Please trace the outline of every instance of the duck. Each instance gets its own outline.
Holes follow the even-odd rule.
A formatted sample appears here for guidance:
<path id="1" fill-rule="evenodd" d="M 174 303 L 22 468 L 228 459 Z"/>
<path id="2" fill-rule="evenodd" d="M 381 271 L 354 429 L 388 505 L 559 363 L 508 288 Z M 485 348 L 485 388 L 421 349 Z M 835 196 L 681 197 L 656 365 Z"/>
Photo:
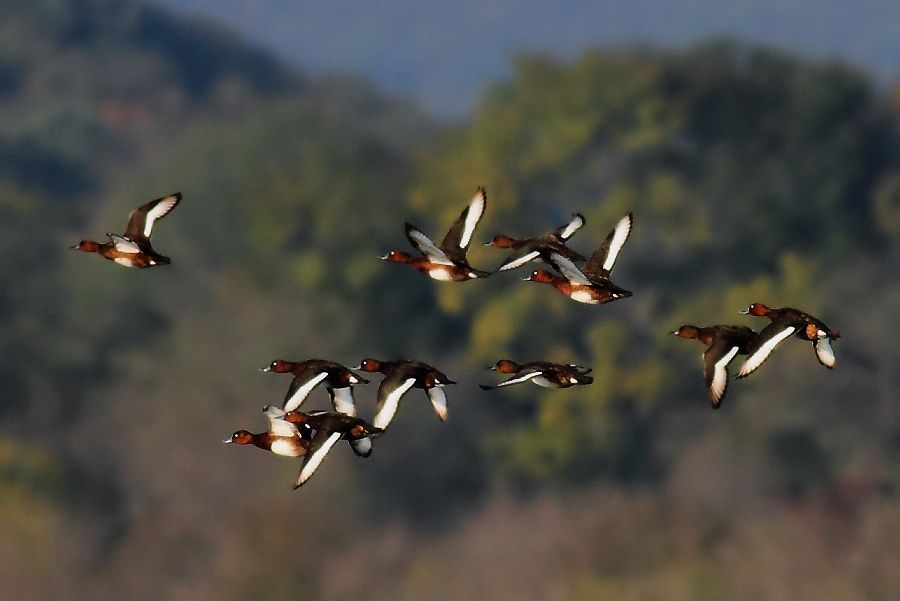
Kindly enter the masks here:
<path id="1" fill-rule="evenodd" d="M 772 322 L 762 330 L 737 374 L 737 378 L 744 378 L 760 367 L 774 350 L 785 340 L 792 335 L 812 343 L 818 362 L 829 370 L 836 366 L 836 358 L 830 341 L 840 338 L 840 331 L 830 328 L 822 321 L 803 311 L 791 307 L 771 308 L 762 303 L 753 303 L 739 312 L 742 314 L 769 318 Z"/>
<path id="2" fill-rule="evenodd" d="M 593 377 L 588 375 L 592 370 L 575 364 L 565 364 L 546 361 L 534 361 L 522 364 L 506 359 L 501 359 L 494 365 L 488 366 L 487 369 L 502 373 L 515 375 L 496 385 L 478 385 L 484 390 L 494 389 L 529 381 L 539 386 L 547 388 L 566 388 L 577 385 L 590 385 L 593 381 Z"/>
<path id="3" fill-rule="evenodd" d="M 295 410 L 284 413 L 284 420 L 298 426 L 307 426 L 313 430 L 314 434 L 293 489 L 299 488 L 313 475 L 326 455 L 337 442 L 342 439 L 348 440 L 353 451 L 360 457 L 370 457 L 373 447 L 372 438 L 383 433 L 382 429 L 378 428 L 359 418 L 336 412 L 317 411 L 306 413 Z"/>
<path id="4" fill-rule="evenodd" d="M 278 373 L 292 373 L 294 377 L 284 399 L 282 410 L 286 412 L 297 409 L 315 387 L 321 383 L 325 382 L 335 411 L 352 416 L 356 416 L 356 409 L 352 391 L 352 386 L 362 383 L 366 385 L 368 381 L 339 363 L 320 359 L 309 359 L 299 362 L 276 359 L 260 371 Z"/>
<path id="5" fill-rule="evenodd" d="M 492 246 L 504 249 L 510 249 L 514 251 L 496 270 L 497 272 L 511 270 L 539 258 L 547 262 L 551 253 L 556 253 L 572 261 L 586 261 L 585 257 L 568 247 L 565 242 L 587 222 L 581 213 L 575 213 L 569 223 L 545 234 L 531 238 L 517 239 L 502 234 L 494 236 L 485 246 Z"/>
<path id="6" fill-rule="evenodd" d="M 306 455 L 311 444 L 308 433 L 304 436 L 297 426 L 284 419 L 284 412 L 275 407 L 267 406 L 263 409 L 269 422 L 267 432 L 254 434 L 244 429 L 238 430 L 228 439 L 222 441 L 227 444 L 232 443 L 242 445 L 252 445 L 278 455 L 290 457 L 300 457 Z"/>
<path id="7" fill-rule="evenodd" d="M 482 217 L 487 203 L 486 189 L 480 187 L 470 202 L 453 224 L 438 246 L 421 231 L 407 221 L 405 225 L 405 232 L 408 240 L 422 255 L 414 256 L 399 250 L 393 250 L 380 258 L 392 262 L 410 265 L 421 272 L 438 281 L 463 281 L 489 277 L 490 273 L 473 268 L 468 262 L 466 254 L 471 243 L 474 231 Z"/>
<path id="8" fill-rule="evenodd" d="M 388 361 L 383 361 L 372 358 L 365 358 L 356 369 L 371 373 L 379 372 L 385 375 L 378 389 L 376 412 L 372 423 L 375 427 L 386 430 L 393 419 L 402 396 L 413 387 L 425 390 L 438 418 L 445 422 L 448 418 L 448 410 L 446 396 L 442 387 L 456 383 L 432 366 L 420 361 L 403 359 Z"/>
<path id="9" fill-rule="evenodd" d="M 671 332 L 672 335 L 688 339 L 695 339 L 708 346 L 703 354 L 705 370 L 705 381 L 708 391 L 711 405 L 713 409 L 719 409 L 726 395 L 728 384 L 728 374 L 727 367 L 737 354 L 748 354 L 758 335 L 755 331 L 745 326 L 733 325 L 715 325 L 704 327 L 686 324 Z"/>
<path id="10" fill-rule="evenodd" d="M 552 251 L 549 257 L 550 263 L 563 275 L 559 276 L 542 269 L 537 270 L 523 280 L 550 284 L 561 293 L 575 301 L 587 304 L 603 304 L 632 296 L 632 292 L 611 283 L 610 274 L 618 255 L 629 236 L 633 225 L 633 214 L 629 213 L 620 220 L 601 245 L 580 270 L 569 258 Z"/>
<path id="11" fill-rule="evenodd" d="M 108 241 L 103 243 L 84 239 L 70 249 L 99 254 L 105 258 L 125 267 L 144 268 L 170 264 L 170 258 L 159 254 L 153 248 L 150 241 L 154 224 L 167 215 L 180 203 L 182 197 L 180 192 L 153 200 L 137 208 L 130 214 L 128 224 L 123 236 L 107 233 Z"/>

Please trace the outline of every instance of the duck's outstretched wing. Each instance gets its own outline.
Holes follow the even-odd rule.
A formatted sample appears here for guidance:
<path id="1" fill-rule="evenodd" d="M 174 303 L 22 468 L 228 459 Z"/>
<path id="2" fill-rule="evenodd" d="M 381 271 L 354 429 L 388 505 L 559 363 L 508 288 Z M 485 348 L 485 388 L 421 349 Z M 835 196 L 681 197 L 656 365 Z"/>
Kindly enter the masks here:
<path id="1" fill-rule="evenodd" d="M 740 350 L 740 346 L 724 341 L 720 341 L 713 344 L 703 355 L 705 368 L 705 383 L 708 389 L 711 404 L 714 409 L 718 409 L 727 392 L 728 382 L 728 374 L 727 367 Z"/>
<path id="2" fill-rule="evenodd" d="M 335 388 L 328 387 L 328 390 L 334 410 L 337 412 L 352 416 L 356 416 L 355 404 L 351 387 Z"/>
<path id="3" fill-rule="evenodd" d="M 408 239 L 413 246 L 423 255 L 429 258 L 431 262 L 450 265 L 454 263 L 447 254 L 442 249 L 437 247 L 431 239 L 410 223 L 405 222 L 405 232 Z"/>
<path id="4" fill-rule="evenodd" d="M 829 339 L 827 337 L 817 339 L 813 344 L 817 359 L 825 368 L 833 369 L 836 363 L 836 358 Z"/>
<path id="5" fill-rule="evenodd" d="M 507 271 L 521 266 L 540 257 L 540 252 L 532 247 L 526 247 L 525 249 L 513 253 L 498 267 L 496 271 Z"/>
<path id="6" fill-rule="evenodd" d="M 386 377 L 381 383 L 379 387 L 375 415 L 372 423 L 376 428 L 386 429 L 392 420 L 397 409 L 401 397 L 412 388 L 416 381 L 416 377 L 410 377 L 401 374 L 393 375 L 393 374 Z"/>
<path id="7" fill-rule="evenodd" d="M 737 375 L 738 378 L 743 378 L 749 375 L 759 368 L 774 350 L 797 330 L 797 326 L 776 322 L 772 322 L 760 332 L 754 343 L 750 346 L 749 350 L 748 357 L 742 365 Z"/>
<path id="8" fill-rule="evenodd" d="M 295 424 L 284 420 L 285 411 L 275 406 L 266 406 L 263 410 L 269 422 L 268 433 L 272 435 L 289 437 L 292 436 L 302 436 Z"/>
<path id="9" fill-rule="evenodd" d="M 569 223 L 556 229 L 554 232 L 561 240 L 565 241 L 569 238 L 587 222 L 581 213 L 574 213 Z"/>
<path id="10" fill-rule="evenodd" d="M 620 252 L 630 235 L 633 224 L 633 214 L 629 213 L 620 220 L 601 245 L 584 265 L 582 269 L 583 273 L 590 278 L 608 279 Z"/>
<path id="11" fill-rule="evenodd" d="M 446 421 L 448 418 L 448 411 L 446 395 L 443 389 L 443 385 L 436 385 L 426 391 L 436 414 L 442 421 Z"/>
<path id="12" fill-rule="evenodd" d="M 561 274 L 573 284 L 588 285 L 592 283 L 581 270 L 579 270 L 571 260 L 557 253 L 550 254 L 550 262 Z"/>
<path id="13" fill-rule="evenodd" d="M 488 390 L 512 385 L 527 381 L 542 375 L 543 371 L 536 369 L 529 370 L 523 370 L 519 373 L 495 385 L 486 385 L 478 384 L 484 390 Z"/>
<path id="14" fill-rule="evenodd" d="M 129 254 L 141 253 L 141 248 L 135 242 L 130 239 L 107 232 L 107 236 L 113 244 L 116 251 Z"/>
<path id="15" fill-rule="evenodd" d="M 487 201 L 485 188 L 478 188 L 477 192 L 468 205 L 452 225 L 439 246 L 448 256 L 457 260 L 464 259 L 466 252 L 470 246 L 475 228 L 483 216 Z"/>
<path id="16" fill-rule="evenodd" d="M 372 437 L 366 437 L 362 438 L 349 440 L 349 443 L 354 453 L 358 456 L 365 458 L 369 457 L 373 450 L 373 444 Z"/>
<path id="17" fill-rule="evenodd" d="M 321 428 L 314 435 L 304 459 L 298 478 L 294 486 L 295 489 L 303 485 L 315 472 L 328 453 L 337 442 L 342 438 L 343 434 L 338 431 L 331 431 Z"/>
<path id="18" fill-rule="evenodd" d="M 176 193 L 171 195 L 156 199 L 145 204 L 139 207 L 132 212 L 129 217 L 129 221 L 125 232 L 125 236 L 130 239 L 136 241 L 143 238 L 150 240 L 153 227 L 156 221 L 163 218 L 178 205 L 182 197 L 181 193 Z"/>
<path id="19" fill-rule="evenodd" d="M 297 409 L 315 387 L 328 377 L 328 372 L 325 370 L 316 370 L 312 368 L 306 368 L 299 373 L 292 381 L 284 399 L 283 408 L 285 412 Z"/>

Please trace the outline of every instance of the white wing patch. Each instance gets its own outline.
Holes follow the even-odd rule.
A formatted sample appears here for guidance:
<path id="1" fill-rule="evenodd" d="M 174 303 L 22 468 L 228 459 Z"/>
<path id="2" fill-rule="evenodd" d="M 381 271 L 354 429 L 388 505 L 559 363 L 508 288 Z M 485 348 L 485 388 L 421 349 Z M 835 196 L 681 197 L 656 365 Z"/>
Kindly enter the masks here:
<path id="1" fill-rule="evenodd" d="M 584 225 L 585 221 L 582 215 L 578 214 L 575 214 L 569 224 L 566 225 L 562 230 L 559 235 L 563 240 L 566 240 L 574 234 L 579 229 Z"/>
<path id="2" fill-rule="evenodd" d="M 397 409 L 400 399 L 416 382 L 416 378 L 409 378 L 385 396 L 383 405 L 376 414 L 373 421 L 373 425 L 378 428 L 384 429 L 390 424 Z"/>
<path id="3" fill-rule="evenodd" d="M 116 250 L 124 253 L 133 254 L 141 252 L 139 247 L 132 241 L 124 237 L 113 234 L 108 234 L 109 239 L 112 241 Z"/>
<path id="4" fill-rule="evenodd" d="M 178 203 L 181 198 L 177 195 L 173 195 L 164 198 L 151 209 L 147 212 L 143 233 L 148 238 L 150 238 L 154 222 L 163 217 L 171 211 Z"/>
<path id="5" fill-rule="evenodd" d="M 575 265 L 571 260 L 557 253 L 551 253 L 551 262 L 560 272 L 565 277 L 572 283 L 583 285 L 590 285 L 591 283 L 587 278 Z"/>
<path id="6" fill-rule="evenodd" d="M 331 395 L 331 400 L 335 411 L 352 416 L 356 416 L 356 412 L 354 400 L 352 394 L 352 390 L 349 386 L 344 388 L 330 389 Z"/>
<path id="7" fill-rule="evenodd" d="M 312 455 L 307 454 L 307 458 L 300 472 L 295 488 L 300 486 L 306 482 L 313 474 L 319 466 L 324 458 L 334 445 L 341 439 L 342 435 L 340 432 L 332 432 L 327 439 Z"/>
<path id="8" fill-rule="evenodd" d="M 789 326 L 781 332 L 767 340 L 764 344 L 751 355 L 747 359 L 740 368 L 737 377 L 741 378 L 745 377 L 754 371 L 762 364 L 781 342 L 793 334 L 796 329 L 794 326 Z"/>
<path id="9" fill-rule="evenodd" d="M 408 226 L 407 231 L 407 236 L 410 241 L 422 254 L 427 256 L 432 262 L 453 265 L 453 263 L 450 259 L 434 242 L 418 229 L 412 226 Z"/>
<path id="10" fill-rule="evenodd" d="M 710 395 L 715 404 L 718 405 L 724 396 L 727 389 L 728 379 L 727 366 L 739 351 L 739 346 L 733 346 L 720 360 L 715 363 L 713 377 L 710 386 Z"/>
<path id="11" fill-rule="evenodd" d="M 327 377 L 328 373 L 326 372 L 321 372 L 304 384 L 297 388 L 297 390 L 284 402 L 283 409 L 285 412 L 297 409 L 303 402 L 310 392 L 322 381 Z"/>
<path id="12" fill-rule="evenodd" d="M 486 198 L 484 190 L 480 189 L 470 203 L 468 209 L 459 243 L 461 249 L 468 247 L 471 241 L 474 230 L 481 218 L 485 208 L 486 202 Z"/>
<path id="13" fill-rule="evenodd" d="M 836 360 L 832 347 L 828 338 L 819 338 L 815 344 L 815 352 L 820 363 L 824 366 L 830 369 L 835 368 Z"/>
<path id="14" fill-rule="evenodd" d="M 448 412 L 446 394 L 441 386 L 435 386 L 427 390 L 428 396 L 432 403 L 435 412 L 442 421 L 446 421 L 448 418 Z"/>
<path id="15" fill-rule="evenodd" d="M 607 271 L 611 271 L 614 265 L 618 255 L 628 238 L 631 231 L 633 219 L 630 213 L 619 221 L 615 227 L 613 237 L 610 243 L 607 255 L 603 264 L 602 268 Z"/>
<path id="16" fill-rule="evenodd" d="M 505 271 L 513 269 L 525 264 L 539 257 L 540 253 L 537 251 L 532 251 L 519 257 L 508 259 L 497 271 Z"/>
<path id="17" fill-rule="evenodd" d="M 542 376 L 542 371 L 533 371 L 522 375 L 515 376 L 496 385 L 496 388 L 512 385 L 527 381 L 537 377 Z M 536 381 L 539 385 L 541 383 Z M 550 382 L 545 379 L 545 381 Z"/>

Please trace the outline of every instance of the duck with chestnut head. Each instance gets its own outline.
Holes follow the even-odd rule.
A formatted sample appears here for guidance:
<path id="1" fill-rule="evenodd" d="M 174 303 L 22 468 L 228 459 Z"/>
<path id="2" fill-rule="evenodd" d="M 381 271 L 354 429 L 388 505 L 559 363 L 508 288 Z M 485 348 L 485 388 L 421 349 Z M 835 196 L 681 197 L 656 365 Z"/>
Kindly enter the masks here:
<path id="1" fill-rule="evenodd" d="M 150 241 L 154 225 L 158 220 L 163 218 L 177 206 L 181 200 L 181 194 L 177 193 L 148 202 L 131 212 L 124 235 L 107 234 L 108 241 L 103 243 L 84 239 L 70 249 L 91 253 L 96 253 L 122 266 L 138 268 L 145 268 L 169 264 L 171 259 L 156 252 L 153 248 Z"/>
<path id="2" fill-rule="evenodd" d="M 556 275 L 542 269 L 536 271 L 524 280 L 549 284 L 561 293 L 578 302 L 589 304 L 603 304 L 632 296 L 632 292 L 618 286 L 610 280 L 610 275 L 619 253 L 630 235 L 633 223 L 633 215 L 629 213 L 619 221 L 603 243 L 580 269 L 569 259 L 559 253 L 550 253 L 549 261 L 562 275 Z"/>
<path id="3" fill-rule="evenodd" d="M 734 325 L 715 325 L 702 327 L 686 324 L 669 333 L 678 337 L 697 340 L 707 347 L 703 354 L 705 382 L 707 387 L 711 405 L 715 409 L 719 408 L 726 394 L 728 385 L 728 374 L 727 367 L 737 354 L 747 354 L 758 336 L 756 332 L 747 327 Z"/>
<path id="4" fill-rule="evenodd" d="M 474 197 L 453 224 L 440 244 L 436 245 L 430 238 L 410 223 L 405 223 L 405 233 L 410 243 L 420 252 L 422 256 L 414 256 L 399 250 L 392 250 L 381 258 L 388 261 L 408 265 L 436 280 L 443 281 L 463 281 L 488 277 L 490 273 L 473 268 L 468 262 L 466 255 L 470 245 L 475 228 L 481 220 L 487 201 L 485 188 L 478 188 Z"/>
<path id="5" fill-rule="evenodd" d="M 516 268 L 534 260 L 541 259 L 549 263 L 551 254 L 556 253 L 572 261 L 586 261 L 584 257 L 567 246 L 566 241 L 585 224 L 585 219 L 581 214 L 575 213 L 569 223 L 550 232 L 530 238 L 517 239 L 502 234 L 495 236 L 485 245 L 503 249 L 509 249 L 513 251 L 496 271 L 506 271 Z"/>
<path id="6" fill-rule="evenodd" d="M 378 428 L 387 429 L 395 414 L 402 396 L 412 388 L 424 389 L 437 416 L 444 422 L 448 417 L 447 400 L 443 388 L 456 383 L 440 371 L 432 366 L 420 361 L 402 359 L 389 361 L 367 358 L 362 361 L 356 369 L 371 373 L 383 373 L 385 377 L 379 386 L 376 413 L 372 423 Z"/>
<path id="7" fill-rule="evenodd" d="M 751 374 L 763 364 L 773 351 L 792 335 L 802 340 L 811 342 L 819 363 L 830 370 L 836 366 L 836 358 L 830 341 L 840 338 L 839 330 L 829 328 L 824 322 L 806 312 L 791 307 L 771 308 L 762 303 L 753 303 L 739 313 L 759 317 L 767 317 L 772 321 L 760 333 L 747 358 L 736 376 L 740 379 Z"/>

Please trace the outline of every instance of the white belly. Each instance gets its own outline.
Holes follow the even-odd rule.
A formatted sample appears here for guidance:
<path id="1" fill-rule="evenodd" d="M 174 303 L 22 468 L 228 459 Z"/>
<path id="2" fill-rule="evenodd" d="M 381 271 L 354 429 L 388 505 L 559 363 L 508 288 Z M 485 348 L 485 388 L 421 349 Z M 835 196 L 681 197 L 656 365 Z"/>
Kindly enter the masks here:
<path id="1" fill-rule="evenodd" d="M 428 275 L 433 279 L 440 281 L 452 281 L 453 279 L 452 275 L 448 267 L 438 267 L 440 268 L 433 269 L 428 272 Z"/>
<path id="2" fill-rule="evenodd" d="M 591 293 L 585 290 L 577 290 L 572 292 L 570 298 L 578 302 L 589 304 L 599 304 L 599 301 L 594 298 Z"/>
<path id="3" fill-rule="evenodd" d="M 298 455 L 298 447 L 287 440 L 277 440 L 272 443 L 270 448 L 273 453 L 284 456 L 293 457 Z"/>
<path id="4" fill-rule="evenodd" d="M 530 380 L 534 383 L 539 386 L 547 388 L 558 388 L 558 385 L 556 383 L 552 382 L 543 376 L 538 376 Z"/>
<path id="5" fill-rule="evenodd" d="M 130 259 L 121 257 L 113 259 L 115 263 L 128 267 L 133 267 L 133 264 Z"/>

